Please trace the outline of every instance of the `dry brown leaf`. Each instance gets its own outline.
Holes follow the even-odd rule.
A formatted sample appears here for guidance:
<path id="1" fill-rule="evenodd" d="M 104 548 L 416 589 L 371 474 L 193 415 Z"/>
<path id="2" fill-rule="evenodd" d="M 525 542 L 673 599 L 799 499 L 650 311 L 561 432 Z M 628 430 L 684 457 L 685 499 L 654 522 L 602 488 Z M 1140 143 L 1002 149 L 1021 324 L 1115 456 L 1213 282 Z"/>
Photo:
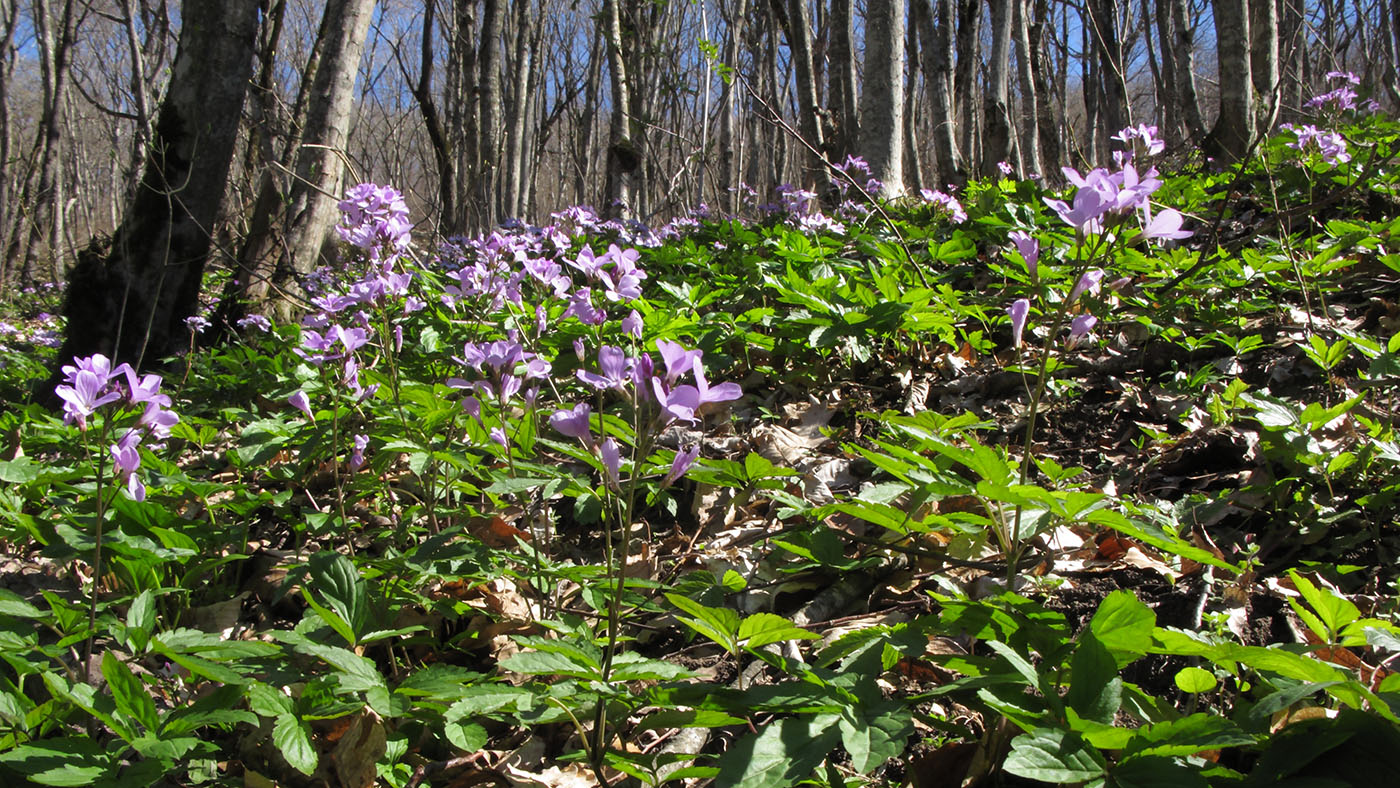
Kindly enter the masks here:
<path id="1" fill-rule="evenodd" d="M 332 755 L 334 769 L 340 785 L 346 788 L 369 788 L 376 783 L 376 770 L 375 765 L 384 754 L 387 748 L 384 726 L 376 714 L 367 709 L 352 717 L 348 727 L 339 738 Z"/>

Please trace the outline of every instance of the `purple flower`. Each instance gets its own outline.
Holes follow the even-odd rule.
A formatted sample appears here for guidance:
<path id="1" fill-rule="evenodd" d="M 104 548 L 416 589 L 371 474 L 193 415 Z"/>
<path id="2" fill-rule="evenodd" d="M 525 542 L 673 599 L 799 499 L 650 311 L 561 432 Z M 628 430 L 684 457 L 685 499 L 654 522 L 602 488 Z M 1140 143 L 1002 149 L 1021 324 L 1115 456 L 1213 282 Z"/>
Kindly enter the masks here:
<path id="1" fill-rule="evenodd" d="M 551 425 L 555 430 L 568 437 L 572 437 L 591 444 L 593 439 L 590 427 L 591 406 L 587 403 L 580 403 L 570 410 L 558 410 L 550 416 L 549 420 Z"/>
<path id="2" fill-rule="evenodd" d="M 1097 318 L 1090 314 L 1085 313 L 1075 317 L 1071 322 L 1071 328 L 1067 343 L 1067 347 L 1072 348 L 1077 344 L 1080 339 L 1086 336 L 1096 324 Z"/>
<path id="3" fill-rule="evenodd" d="M 1095 189 L 1081 187 L 1077 191 L 1072 206 L 1061 200 L 1044 198 L 1045 203 L 1057 213 L 1063 222 L 1081 232 L 1100 232 L 1102 228 L 1100 217 L 1112 206 L 1104 198 L 1103 194 Z"/>
<path id="4" fill-rule="evenodd" d="M 1099 293 L 1101 282 L 1105 275 L 1105 271 L 1101 269 L 1094 269 L 1084 273 L 1074 287 L 1066 301 L 1073 304 L 1085 291 L 1095 295 Z"/>
<path id="5" fill-rule="evenodd" d="M 146 428 L 156 439 L 163 439 L 169 437 L 172 427 L 179 422 L 179 416 L 163 408 L 155 402 L 150 402 L 147 406 L 139 422 L 139 426 Z"/>
<path id="6" fill-rule="evenodd" d="M 705 377 L 701 360 L 697 357 L 692 364 L 696 381 L 696 387 L 699 398 L 701 404 L 736 400 L 742 396 L 742 390 L 738 384 L 731 382 L 722 383 L 714 387 L 710 387 Z"/>
<path id="7" fill-rule="evenodd" d="M 65 423 L 78 423 L 81 429 L 86 429 L 88 416 L 104 405 L 123 399 L 120 392 L 110 390 L 109 384 L 117 372 L 130 372 L 130 365 L 122 364 L 113 370 L 110 360 L 102 354 L 95 354 L 87 358 L 74 358 L 74 365 L 66 365 L 62 367 L 66 383 L 55 387 L 55 394 L 63 400 L 64 418 Z"/>
<path id="8" fill-rule="evenodd" d="M 199 315 L 187 317 L 184 321 L 187 327 L 191 332 L 196 334 L 201 333 L 211 325 L 208 319 Z"/>
<path id="9" fill-rule="evenodd" d="M 119 478 L 126 484 L 128 493 L 133 500 L 144 501 L 146 496 L 146 488 L 135 472 L 140 468 L 140 457 L 138 449 L 141 434 L 135 430 L 129 430 L 115 443 L 108 447 Z"/>
<path id="10" fill-rule="evenodd" d="M 581 369 L 575 371 L 578 379 L 600 390 L 612 388 L 622 392 L 630 381 L 627 361 L 623 349 L 606 345 L 599 349 L 599 364 L 601 375 Z"/>
<path id="11" fill-rule="evenodd" d="M 1007 310 L 1011 320 L 1013 340 L 1013 348 L 1019 348 L 1022 343 L 1023 332 L 1029 315 L 1030 303 L 1026 298 L 1015 300 Z"/>
<path id="12" fill-rule="evenodd" d="M 1028 233 L 1018 230 L 1010 233 L 1010 237 L 1024 261 L 1032 281 L 1038 281 L 1038 266 L 1039 248 L 1038 241 Z"/>
<path id="13" fill-rule="evenodd" d="M 119 369 L 125 373 L 129 392 L 128 399 L 131 404 L 152 403 L 159 406 L 168 406 L 172 403 L 170 397 L 159 393 L 162 377 L 154 373 L 139 377 L 135 371 L 128 365 L 122 365 Z"/>
<path id="14" fill-rule="evenodd" d="M 1012 175 L 1013 169 L 1009 163 L 1005 161 L 999 161 L 996 165 L 1002 175 L 1008 177 Z"/>
<path id="15" fill-rule="evenodd" d="M 687 385 L 679 386 L 668 392 L 659 378 L 652 377 L 651 381 L 653 392 L 662 411 L 663 418 L 666 423 L 678 420 L 694 423 L 698 420 L 695 412 L 701 404 L 698 390 L 693 386 Z"/>
<path id="16" fill-rule="evenodd" d="M 696 443 L 683 448 L 676 453 L 668 473 L 661 484 L 663 488 L 669 486 L 686 473 L 699 455 L 700 447 Z"/>
<path id="17" fill-rule="evenodd" d="M 1192 237 L 1193 233 L 1188 230 L 1182 230 L 1183 217 L 1178 211 L 1169 208 L 1161 211 L 1155 216 L 1151 215 L 1149 205 L 1143 204 L 1143 223 L 1142 236 L 1147 239 L 1179 240 Z"/>
<path id="18" fill-rule="evenodd" d="M 643 335 L 643 318 L 635 308 L 621 322 L 621 327 L 623 331 L 634 339 L 640 340 Z"/>
<path id="19" fill-rule="evenodd" d="M 343 224 L 336 229 L 342 239 L 369 252 L 377 260 L 386 246 L 393 252 L 401 252 L 409 247 L 412 225 L 408 220 L 408 209 L 401 194 L 390 186 L 381 187 L 370 183 L 361 183 L 349 190 L 339 206 L 343 214 Z"/>
<path id="20" fill-rule="evenodd" d="M 368 445 L 369 441 L 369 437 L 364 434 L 357 434 L 353 436 L 353 448 L 351 456 L 349 460 L 349 468 L 352 473 L 357 471 L 365 464 L 365 459 L 364 452 Z"/>
<path id="21" fill-rule="evenodd" d="M 268 333 L 271 329 L 271 324 L 268 318 L 262 315 L 252 314 L 239 319 L 236 323 L 237 327 L 241 329 L 253 328 L 263 333 Z"/>
<path id="22" fill-rule="evenodd" d="M 509 443 L 508 436 L 502 427 L 495 427 L 490 430 L 490 437 L 492 441 L 504 448 L 509 448 Z"/>
<path id="23" fill-rule="evenodd" d="M 657 344 L 658 350 L 661 354 L 666 368 L 666 381 L 668 385 L 673 384 L 686 372 L 692 369 L 694 365 L 702 356 L 703 352 L 699 350 L 688 350 L 678 343 L 667 340 L 659 340 Z"/>
<path id="24" fill-rule="evenodd" d="M 600 325 L 606 321 L 606 313 L 593 306 L 591 298 L 592 292 L 587 288 L 579 288 L 573 295 L 567 308 L 560 319 L 566 319 L 571 316 L 575 316 L 586 325 Z"/>
<path id="25" fill-rule="evenodd" d="M 310 406 L 309 399 L 304 391 L 298 390 L 288 397 L 288 402 L 302 412 L 314 422 L 314 414 Z"/>
<path id="26" fill-rule="evenodd" d="M 621 459 L 620 448 L 612 437 L 607 437 L 600 446 L 600 455 L 607 474 L 607 482 L 609 487 L 616 491 L 620 490 L 620 475 Z"/>
<path id="27" fill-rule="evenodd" d="M 941 191 L 922 189 L 919 193 L 924 201 L 933 203 L 949 214 L 954 223 L 961 223 L 966 221 L 968 217 L 961 203 L 954 197 Z"/>

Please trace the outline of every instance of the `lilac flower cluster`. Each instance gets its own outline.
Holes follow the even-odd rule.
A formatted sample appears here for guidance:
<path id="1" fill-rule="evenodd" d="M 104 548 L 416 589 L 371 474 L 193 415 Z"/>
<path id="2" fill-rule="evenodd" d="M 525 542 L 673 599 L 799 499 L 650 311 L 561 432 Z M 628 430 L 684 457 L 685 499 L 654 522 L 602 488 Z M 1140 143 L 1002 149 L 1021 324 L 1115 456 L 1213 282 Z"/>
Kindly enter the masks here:
<path id="1" fill-rule="evenodd" d="M 1348 162 L 1351 158 L 1346 141 L 1338 132 L 1320 129 L 1310 124 L 1282 124 L 1281 130 L 1292 133 L 1295 138 L 1286 145 L 1305 154 L 1317 154 L 1321 160 L 1330 166 L 1335 166 Z"/>
<path id="2" fill-rule="evenodd" d="M 968 217 L 960 201 L 955 197 L 941 191 L 926 189 L 920 189 L 920 196 L 925 202 L 932 203 L 949 215 L 954 223 L 964 223 Z"/>
<path id="3" fill-rule="evenodd" d="M 136 473 L 140 466 L 139 444 L 146 435 L 161 441 L 167 437 L 180 418 L 169 410 L 171 399 L 160 392 L 162 377 L 154 374 L 140 376 L 126 363 L 113 367 L 110 360 L 102 354 L 95 354 L 87 358 L 74 358 L 74 364 L 62 366 L 65 382 L 55 387 L 55 393 L 63 401 L 64 423 L 77 423 L 84 432 L 88 427 L 88 418 L 106 406 L 116 404 L 125 407 L 141 407 L 140 417 L 108 448 L 119 476 L 133 500 L 144 501 L 147 488 Z"/>
<path id="4" fill-rule="evenodd" d="M 656 405 L 656 422 L 663 427 L 677 421 L 698 422 L 700 409 L 705 404 L 737 400 L 742 394 L 740 387 L 732 381 L 711 386 L 704 375 L 701 349 L 687 349 L 678 343 L 662 340 L 656 344 L 664 365 L 659 375 L 652 357 L 646 351 L 629 357 L 622 348 L 605 345 L 598 351 L 599 371 L 580 370 L 575 373 L 580 381 L 600 391 L 613 390 L 625 395 L 635 407 L 645 407 L 653 401 Z M 616 490 L 620 484 L 621 449 L 611 436 L 598 443 L 593 434 L 590 423 L 592 408 L 586 401 L 568 409 L 557 409 L 549 418 L 551 426 L 565 436 L 579 440 L 598 454 L 606 470 L 608 486 Z M 667 486 L 683 475 L 698 456 L 698 447 L 690 446 L 678 451 L 662 486 Z M 687 374 L 693 375 L 694 384 L 680 382 Z"/>
<path id="5" fill-rule="evenodd" d="M 858 156 L 848 155 L 843 162 L 834 168 L 849 178 L 831 178 L 831 182 L 842 198 L 846 197 L 849 190 L 851 181 L 859 182 L 866 193 L 873 196 L 879 194 L 883 187 L 883 182 L 873 176 L 871 168 L 866 160 Z"/>
<path id="6" fill-rule="evenodd" d="M 1152 126 L 1140 125 L 1124 129 L 1112 138 L 1135 149 L 1116 153 L 1117 171 L 1098 168 L 1082 175 L 1072 168 L 1063 168 L 1064 175 L 1077 188 L 1072 202 L 1045 197 L 1045 202 L 1068 225 L 1075 228 L 1081 240 L 1089 233 L 1102 234 L 1124 222 L 1127 216 L 1137 212 L 1140 219 L 1139 240 L 1180 240 L 1190 237 L 1192 232 L 1181 229 L 1185 219 L 1178 211 L 1168 208 L 1153 213 L 1150 197 L 1162 185 L 1155 166 L 1140 174 L 1134 161 L 1138 152 L 1154 155 L 1165 149 Z M 1027 232 L 1017 230 L 1009 235 L 1033 284 L 1040 284 L 1040 242 Z M 1060 306 L 1070 310 L 1085 294 L 1098 295 L 1107 272 L 1096 267 L 1083 272 Z M 1013 302 L 1006 310 L 1011 322 L 1013 347 L 1020 348 L 1031 308 L 1029 299 L 1022 298 Z M 1072 319 L 1067 345 L 1072 348 L 1092 330 L 1098 319 L 1084 311 Z M 1127 285 L 1129 279 L 1123 278 L 1107 284 L 1111 290 Z"/>
<path id="7" fill-rule="evenodd" d="M 474 392 L 463 401 L 463 408 L 479 422 L 483 422 L 482 399 L 494 401 L 502 412 L 528 381 L 547 380 L 553 368 L 548 361 L 529 351 L 518 341 L 515 332 L 509 332 L 507 339 L 486 343 L 466 342 L 461 357 L 453 357 L 457 363 L 474 371 L 475 379 L 470 380 L 460 377 L 448 378 L 448 387 Z M 524 393 L 525 404 L 532 407 L 539 393 L 539 385 L 531 385 Z"/>
<path id="8" fill-rule="evenodd" d="M 411 242 L 410 234 L 413 226 L 408 220 L 409 212 L 401 193 L 391 187 L 362 182 L 351 188 L 339 205 L 342 215 L 342 222 L 337 231 L 342 239 L 368 252 L 373 260 L 380 260 L 386 249 L 391 254 L 397 254 L 407 250 Z"/>

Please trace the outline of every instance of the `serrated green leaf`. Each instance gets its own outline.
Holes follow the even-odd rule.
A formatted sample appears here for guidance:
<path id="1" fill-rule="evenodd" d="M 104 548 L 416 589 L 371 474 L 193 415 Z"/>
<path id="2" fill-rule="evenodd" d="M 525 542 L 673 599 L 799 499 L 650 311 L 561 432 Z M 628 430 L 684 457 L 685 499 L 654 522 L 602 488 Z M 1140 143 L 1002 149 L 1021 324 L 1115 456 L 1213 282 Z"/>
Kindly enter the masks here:
<path id="1" fill-rule="evenodd" d="M 1125 749 L 1126 754 L 1149 754 L 1169 756 L 1187 756 L 1206 750 L 1248 745 L 1256 742 L 1256 737 L 1245 732 L 1229 719 L 1202 713 L 1197 713 L 1175 720 L 1152 724 L 1139 728 Z"/>
<path id="2" fill-rule="evenodd" d="M 664 710 L 649 715 L 642 720 L 637 727 L 637 731 L 654 730 L 661 730 L 673 728 L 714 728 L 745 723 L 745 719 L 715 710 L 692 709 L 690 710 Z"/>
<path id="3" fill-rule="evenodd" d="M 603 677 L 599 668 L 591 665 L 581 663 L 564 654 L 539 651 L 527 651 L 513 655 L 499 662 L 501 667 L 512 672 L 528 675 L 555 675 L 568 676 L 588 680 L 602 681 Z"/>
<path id="4" fill-rule="evenodd" d="M 736 652 L 738 647 L 738 632 L 741 620 L 738 612 L 730 609 L 708 607 L 688 597 L 667 592 L 666 597 L 674 606 L 694 617 L 693 619 L 679 618 L 685 624 L 731 653 Z"/>
<path id="5" fill-rule="evenodd" d="M 1023 778 L 1056 784 L 1085 782 L 1103 774 L 1106 766 L 1104 758 L 1073 731 L 1042 728 L 1013 738 L 1011 750 L 1003 764 L 1005 771 Z"/>
<path id="6" fill-rule="evenodd" d="M 33 784 L 53 786 L 89 786 L 100 782 L 101 778 L 111 773 L 116 765 L 97 742 L 87 737 L 63 737 L 35 741 L 0 754 L 0 763 L 25 775 Z"/>
<path id="7" fill-rule="evenodd" d="M 291 714 L 282 714 L 276 718 L 273 728 L 273 744 L 290 766 L 307 775 L 311 775 L 315 770 L 318 763 L 318 756 L 312 744 L 310 726 Z"/>
<path id="8" fill-rule="evenodd" d="M 764 727 L 757 735 L 749 734 L 736 741 L 717 761 L 718 773 L 716 783 L 731 788 L 785 788 L 809 776 L 839 741 L 839 728 L 833 715 L 786 718 Z"/>
<path id="9" fill-rule="evenodd" d="M 1152 646 L 1152 636 L 1156 621 L 1155 614 L 1130 591 L 1120 589 L 1109 594 L 1100 605 L 1089 625 L 1094 637 L 1114 656 L 1119 669 L 1145 655 Z"/>
<path id="10" fill-rule="evenodd" d="M 869 773 L 903 752 L 907 740 L 914 730 L 912 717 L 901 703 L 882 702 L 877 704 L 861 704 L 847 709 L 839 718 L 839 725 L 843 746 L 851 756 L 853 767 L 862 774 Z"/>
<path id="11" fill-rule="evenodd" d="M 16 618 L 33 619 L 41 618 L 45 615 L 37 607 L 25 600 L 17 594 L 7 589 L 0 589 L 0 616 L 7 616 Z"/>
<path id="12" fill-rule="evenodd" d="M 1174 759 L 1157 755 L 1145 755 L 1128 758 L 1114 765 L 1110 770 L 1111 784 L 1116 788 L 1207 788 L 1210 784 L 1197 768 L 1182 763 Z"/>
<path id="13" fill-rule="evenodd" d="M 1084 719 L 1107 724 L 1111 723 L 1121 704 L 1122 682 L 1114 656 L 1090 628 L 1082 634 L 1071 661 L 1070 686 L 1064 701 Z"/>
<path id="14" fill-rule="evenodd" d="M 346 556 L 334 552 L 324 551 L 312 556 L 308 563 L 308 577 L 307 588 L 317 596 L 324 600 L 326 605 L 336 612 L 350 630 L 349 636 L 337 630 L 353 646 L 364 629 L 369 615 L 365 581 L 352 561 Z"/>
<path id="15" fill-rule="evenodd" d="M 155 732 L 159 724 L 154 702 L 141 680 L 135 676 L 128 666 L 115 656 L 110 650 L 103 655 L 100 671 L 106 680 L 118 710 L 140 723 L 146 731 Z"/>
<path id="16" fill-rule="evenodd" d="M 485 745 L 489 738 L 487 731 L 479 724 L 462 724 L 454 722 L 445 722 L 444 727 L 444 733 L 449 742 L 455 747 L 465 752 L 477 752 Z"/>
<path id="17" fill-rule="evenodd" d="M 744 619 L 738 630 L 738 638 L 748 649 L 756 649 L 768 644 L 790 640 L 805 640 L 820 639 L 820 635 L 800 628 L 785 618 L 769 613 L 758 613 Z"/>

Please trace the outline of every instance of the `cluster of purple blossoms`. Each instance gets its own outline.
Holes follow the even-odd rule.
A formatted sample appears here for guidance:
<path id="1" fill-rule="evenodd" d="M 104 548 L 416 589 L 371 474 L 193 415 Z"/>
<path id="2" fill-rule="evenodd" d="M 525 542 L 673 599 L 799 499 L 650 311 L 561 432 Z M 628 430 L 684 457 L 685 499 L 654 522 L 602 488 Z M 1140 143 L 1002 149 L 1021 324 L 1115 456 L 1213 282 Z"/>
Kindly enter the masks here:
<path id="1" fill-rule="evenodd" d="M 330 361 L 341 361 L 342 381 L 356 398 L 359 403 L 374 395 L 378 388 L 378 383 L 363 388 L 359 379 L 359 365 L 356 352 L 369 343 L 369 331 L 364 327 L 358 326 L 349 328 L 339 325 L 329 325 L 324 332 L 304 326 L 302 333 L 302 345 L 293 351 L 310 363 L 319 367 Z M 304 392 L 298 391 L 288 400 L 311 416 L 309 405 L 303 408 L 306 398 Z"/>
<path id="2" fill-rule="evenodd" d="M 88 428 L 88 418 L 105 406 L 117 403 L 129 407 L 142 407 L 141 415 L 109 449 L 119 477 L 134 500 L 143 501 L 146 496 L 146 487 L 136 473 L 140 466 L 139 444 L 146 435 L 164 441 L 180 418 L 168 409 L 172 399 L 160 392 L 162 378 L 155 374 L 139 375 L 126 363 L 113 367 L 110 360 L 102 354 L 95 354 L 87 358 L 74 358 L 74 364 L 61 367 L 66 381 L 55 388 L 55 392 L 63 402 L 64 423 L 77 423 L 82 431 Z"/>
<path id="3" fill-rule="evenodd" d="M 342 215 L 342 224 L 336 229 L 342 239 L 370 253 L 372 259 L 380 259 L 386 249 L 392 254 L 403 252 L 410 246 L 413 225 L 408 220 L 409 212 L 401 193 L 391 187 L 362 182 L 351 188 L 339 205 Z"/>
<path id="4" fill-rule="evenodd" d="M 1320 129 L 1310 124 L 1282 124 L 1281 130 L 1291 132 L 1296 138 L 1286 145 L 1305 154 L 1315 153 L 1329 166 L 1335 166 L 1346 163 L 1351 159 L 1346 141 L 1338 132 Z"/>
<path id="5" fill-rule="evenodd" d="M 599 352 L 599 372 L 579 370 L 576 374 L 581 381 L 598 390 L 613 390 L 630 397 L 634 407 L 641 407 L 653 400 L 657 405 L 659 423 L 664 426 L 677 421 L 698 422 L 700 409 L 704 404 L 736 400 L 743 395 L 740 387 L 731 381 L 711 387 L 704 374 L 701 350 L 685 348 L 678 343 L 662 340 L 656 346 L 662 358 L 662 369 L 658 370 L 650 354 L 644 352 L 629 358 L 621 348 L 604 345 Z M 550 416 L 550 425 L 561 434 L 579 440 L 598 453 L 607 472 L 609 485 L 616 490 L 620 473 L 620 451 L 615 439 L 608 437 L 599 445 L 590 427 L 592 407 L 584 401 L 569 409 L 559 409 Z M 698 456 L 698 447 L 688 446 L 678 452 L 662 486 L 667 486 L 683 475 Z M 694 384 L 680 382 L 688 374 L 693 374 Z"/>
<path id="6" fill-rule="evenodd" d="M 511 331 L 507 339 L 486 343 L 465 342 L 462 356 L 452 360 L 476 372 L 476 379 L 470 380 L 460 377 L 448 378 L 447 385 L 452 388 L 475 392 L 463 400 L 463 408 L 476 419 L 481 420 L 481 399 L 495 400 L 502 409 L 524 388 L 526 382 L 547 379 L 553 367 L 548 361 L 526 350 Z M 527 406 L 533 406 L 539 391 L 538 385 L 532 385 L 523 393 Z"/>
<path id="7" fill-rule="evenodd" d="M 1134 162 L 1134 150 L 1114 154 L 1119 167 L 1116 172 L 1100 167 L 1082 175 L 1072 168 L 1062 168 L 1066 177 L 1077 188 L 1072 203 L 1045 197 L 1045 203 L 1082 236 L 1087 233 L 1102 233 L 1131 213 L 1138 213 L 1140 220 L 1139 239 L 1180 240 L 1191 237 L 1191 231 L 1181 229 L 1185 218 L 1177 211 L 1168 207 L 1153 213 L 1150 197 L 1162 185 L 1155 167 L 1140 174 Z M 1033 283 L 1039 283 L 1040 244 L 1031 234 L 1020 230 L 1011 232 L 1010 237 Z M 1156 138 L 1156 127 L 1141 125 L 1122 130 L 1114 139 L 1150 154 L 1160 153 L 1165 146 Z M 1082 274 L 1064 301 L 1064 308 L 1071 308 L 1085 293 L 1098 295 L 1107 272 L 1096 268 Z M 1022 298 L 1013 302 L 1006 310 L 1011 320 L 1013 347 L 1020 347 L 1031 306 L 1030 300 Z M 1098 319 L 1085 311 L 1072 319 L 1067 345 L 1072 348 L 1092 330 Z M 1106 285 L 1115 291 L 1131 281 L 1125 276 Z"/>
<path id="8" fill-rule="evenodd" d="M 831 182 L 842 197 L 846 197 L 852 181 L 859 183 L 866 193 L 873 196 L 878 195 L 883 188 L 883 182 L 874 176 L 868 163 L 863 157 L 848 155 L 843 163 L 833 166 L 848 178 L 832 178 Z"/>
<path id="9" fill-rule="evenodd" d="M 954 223 L 961 223 L 966 221 L 968 217 L 960 201 L 955 197 L 941 191 L 926 189 L 920 189 L 920 196 L 925 202 L 932 203 L 949 215 Z"/>

